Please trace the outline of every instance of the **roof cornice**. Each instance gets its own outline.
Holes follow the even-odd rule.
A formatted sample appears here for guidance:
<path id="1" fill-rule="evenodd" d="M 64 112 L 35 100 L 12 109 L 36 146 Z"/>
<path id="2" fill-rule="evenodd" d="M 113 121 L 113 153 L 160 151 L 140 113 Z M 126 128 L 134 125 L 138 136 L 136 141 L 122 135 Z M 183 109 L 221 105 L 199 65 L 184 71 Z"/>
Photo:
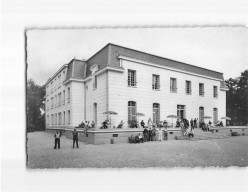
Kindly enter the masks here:
<path id="1" fill-rule="evenodd" d="M 181 70 L 169 67 L 168 67 L 161 65 L 148 62 L 141 60 L 126 56 L 122 55 L 118 55 L 118 59 L 121 59 L 129 61 L 138 63 L 147 65 L 159 68 L 166 69 L 171 71 L 178 72 L 190 75 L 201 77 L 213 80 L 222 81 L 224 80 L 212 77 L 199 74 L 190 72 L 189 71 Z"/>
<path id="2" fill-rule="evenodd" d="M 65 85 L 73 81 L 78 82 L 86 82 L 82 79 L 70 78 L 66 80 L 62 83 Z"/>
<path id="3" fill-rule="evenodd" d="M 50 81 L 54 79 L 54 77 L 56 77 L 65 67 L 69 66 L 66 64 L 62 66 L 52 77 L 48 79 L 49 80 L 45 83 L 45 87 L 49 82 L 52 82 Z"/>

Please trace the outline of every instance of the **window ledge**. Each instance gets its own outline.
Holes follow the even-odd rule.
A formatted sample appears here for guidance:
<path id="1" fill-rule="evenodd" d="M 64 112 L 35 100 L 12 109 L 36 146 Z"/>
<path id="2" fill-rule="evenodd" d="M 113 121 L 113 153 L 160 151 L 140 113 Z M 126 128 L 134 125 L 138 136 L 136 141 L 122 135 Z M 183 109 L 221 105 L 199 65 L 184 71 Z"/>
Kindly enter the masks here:
<path id="1" fill-rule="evenodd" d="M 132 88 L 137 88 L 137 86 L 126 86 Z"/>
<path id="2" fill-rule="evenodd" d="M 184 93 L 187 95 L 193 95 L 190 93 Z"/>
<path id="3" fill-rule="evenodd" d="M 170 91 L 170 93 L 177 93 L 177 91 Z"/>
<path id="4" fill-rule="evenodd" d="M 154 91 L 162 91 L 159 89 L 151 89 Z"/>

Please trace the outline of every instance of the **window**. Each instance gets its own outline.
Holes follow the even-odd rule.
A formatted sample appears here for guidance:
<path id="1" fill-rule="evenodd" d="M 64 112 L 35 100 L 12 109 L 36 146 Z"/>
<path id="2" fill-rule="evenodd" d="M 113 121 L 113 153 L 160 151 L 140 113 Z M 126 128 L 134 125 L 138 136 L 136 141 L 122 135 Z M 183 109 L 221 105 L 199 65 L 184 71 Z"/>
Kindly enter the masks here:
<path id="1" fill-rule="evenodd" d="M 66 78 L 65 75 L 65 71 L 63 71 L 63 82 Z"/>
<path id="2" fill-rule="evenodd" d="M 57 95 L 55 95 L 55 109 L 57 106 Z"/>
<path id="3" fill-rule="evenodd" d="M 186 81 L 186 88 L 185 86 L 186 93 L 187 95 L 191 95 L 191 81 Z"/>
<path id="4" fill-rule="evenodd" d="M 157 124 L 160 122 L 160 105 L 157 103 L 153 103 L 153 122 Z"/>
<path id="5" fill-rule="evenodd" d="M 52 81 L 51 83 L 51 93 L 53 93 L 53 89 L 54 85 Z"/>
<path id="6" fill-rule="evenodd" d="M 62 87 L 61 86 L 61 73 L 58 77 L 58 88 Z"/>
<path id="7" fill-rule="evenodd" d="M 65 105 L 65 90 L 63 90 L 63 105 Z"/>
<path id="8" fill-rule="evenodd" d="M 70 116 L 70 110 L 68 110 L 68 124 L 70 124 L 70 119 L 71 121 Z"/>
<path id="9" fill-rule="evenodd" d="M 199 122 L 203 122 L 204 120 L 204 107 L 199 107 Z"/>
<path id="10" fill-rule="evenodd" d="M 49 125 L 49 115 L 47 115 L 47 125 Z"/>
<path id="11" fill-rule="evenodd" d="M 58 106 L 61 106 L 61 93 L 59 93 L 58 96 Z"/>
<path id="12" fill-rule="evenodd" d="M 70 88 L 68 88 L 68 103 L 70 103 Z"/>
<path id="13" fill-rule="evenodd" d="M 57 79 L 55 77 L 54 87 L 55 85 L 55 92 L 57 89 Z"/>
<path id="14" fill-rule="evenodd" d="M 199 83 L 199 94 L 200 96 L 204 96 L 204 84 L 203 83 Z"/>
<path id="15" fill-rule="evenodd" d="M 186 114 L 185 113 L 185 105 L 177 105 L 177 117 L 180 119 L 184 119 Z"/>
<path id="16" fill-rule="evenodd" d="M 152 75 L 152 79 L 153 77 L 152 82 L 152 89 L 160 89 L 160 79 L 159 75 Z"/>
<path id="17" fill-rule="evenodd" d="M 54 106 L 54 98 L 52 96 L 51 101 L 51 107 L 53 110 Z"/>
<path id="18" fill-rule="evenodd" d="M 218 90 L 217 86 L 213 86 L 213 97 L 216 98 L 218 97 L 218 91 L 217 88 Z"/>
<path id="19" fill-rule="evenodd" d="M 132 87 L 136 86 L 136 71 L 132 70 L 128 70 L 128 86 L 132 86 Z"/>
<path id="20" fill-rule="evenodd" d="M 216 124 L 217 124 L 218 118 L 218 109 L 217 108 L 213 108 L 213 123 Z"/>
<path id="21" fill-rule="evenodd" d="M 176 93 L 177 91 L 177 79 L 175 78 L 170 78 L 170 92 Z"/>
<path id="22" fill-rule="evenodd" d="M 49 100 L 47 100 L 47 102 L 46 107 L 48 111 L 49 109 Z"/>
<path id="23" fill-rule="evenodd" d="M 58 115 L 59 120 L 58 123 L 60 126 L 62 124 L 62 120 L 61 111 Z"/>
<path id="24" fill-rule="evenodd" d="M 57 112 L 55 115 L 55 125 L 57 125 Z"/>
<path id="25" fill-rule="evenodd" d="M 54 124 L 54 114 L 52 114 L 51 117 L 51 122 L 53 126 Z"/>
<path id="26" fill-rule="evenodd" d="M 46 90 L 46 96 L 48 96 L 50 92 L 49 91 L 49 85 L 47 85 Z"/>
<path id="27" fill-rule="evenodd" d="M 136 121 L 136 102 L 132 101 L 129 101 L 128 104 L 128 124 L 130 124 L 134 121 Z"/>
<path id="28" fill-rule="evenodd" d="M 65 110 L 63 113 L 63 123 L 65 126 Z"/>
<path id="29" fill-rule="evenodd" d="M 97 87 L 97 76 L 95 75 L 93 75 L 93 89 L 96 89 Z"/>

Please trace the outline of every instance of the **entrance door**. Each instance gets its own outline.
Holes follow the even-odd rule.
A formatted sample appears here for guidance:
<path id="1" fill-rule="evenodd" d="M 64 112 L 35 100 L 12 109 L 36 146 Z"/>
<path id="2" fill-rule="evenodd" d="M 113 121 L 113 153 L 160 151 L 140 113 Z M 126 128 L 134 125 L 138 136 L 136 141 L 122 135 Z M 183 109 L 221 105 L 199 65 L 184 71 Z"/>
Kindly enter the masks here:
<path id="1" fill-rule="evenodd" d="M 213 108 L 213 123 L 216 124 L 218 120 L 218 109 L 217 108 Z"/>
<path id="2" fill-rule="evenodd" d="M 154 123 L 158 124 L 160 121 L 160 107 L 158 103 L 153 103 L 153 123 Z"/>
<path id="3" fill-rule="evenodd" d="M 204 107 L 199 107 L 199 122 L 203 122 L 204 120 Z"/>
<path id="4" fill-rule="evenodd" d="M 94 116 L 94 121 L 97 126 L 97 103 L 94 103 L 94 112 L 93 110 Z"/>
<path id="5" fill-rule="evenodd" d="M 128 124 L 132 124 L 135 120 L 136 122 L 136 102 L 132 101 L 129 101 L 128 104 Z"/>
<path id="6" fill-rule="evenodd" d="M 177 105 L 177 117 L 180 119 L 184 119 L 185 117 L 185 105 Z"/>

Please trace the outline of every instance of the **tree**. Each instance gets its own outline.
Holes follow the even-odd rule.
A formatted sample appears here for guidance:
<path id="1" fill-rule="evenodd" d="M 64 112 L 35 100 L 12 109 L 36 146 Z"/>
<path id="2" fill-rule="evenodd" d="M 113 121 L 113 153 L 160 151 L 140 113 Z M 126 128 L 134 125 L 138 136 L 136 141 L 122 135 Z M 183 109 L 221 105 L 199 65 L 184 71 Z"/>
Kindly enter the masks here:
<path id="1" fill-rule="evenodd" d="M 227 91 L 227 116 L 231 117 L 232 121 L 231 120 L 231 124 L 238 125 L 244 125 L 248 124 L 248 70 L 244 70 L 246 71 L 242 72 L 240 77 L 234 79 L 230 78 L 231 79 L 226 80 L 226 84 L 229 89 L 229 91 Z"/>
<path id="2" fill-rule="evenodd" d="M 44 118 L 45 98 L 45 90 L 43 85 L 42 87 L 36 84 L 33 79 L 29 79 L 27 82 L 27 94 L 26 98 L 27 102 L 27 130 L 28 132 L 33 131 L 45 130 Z"/>

